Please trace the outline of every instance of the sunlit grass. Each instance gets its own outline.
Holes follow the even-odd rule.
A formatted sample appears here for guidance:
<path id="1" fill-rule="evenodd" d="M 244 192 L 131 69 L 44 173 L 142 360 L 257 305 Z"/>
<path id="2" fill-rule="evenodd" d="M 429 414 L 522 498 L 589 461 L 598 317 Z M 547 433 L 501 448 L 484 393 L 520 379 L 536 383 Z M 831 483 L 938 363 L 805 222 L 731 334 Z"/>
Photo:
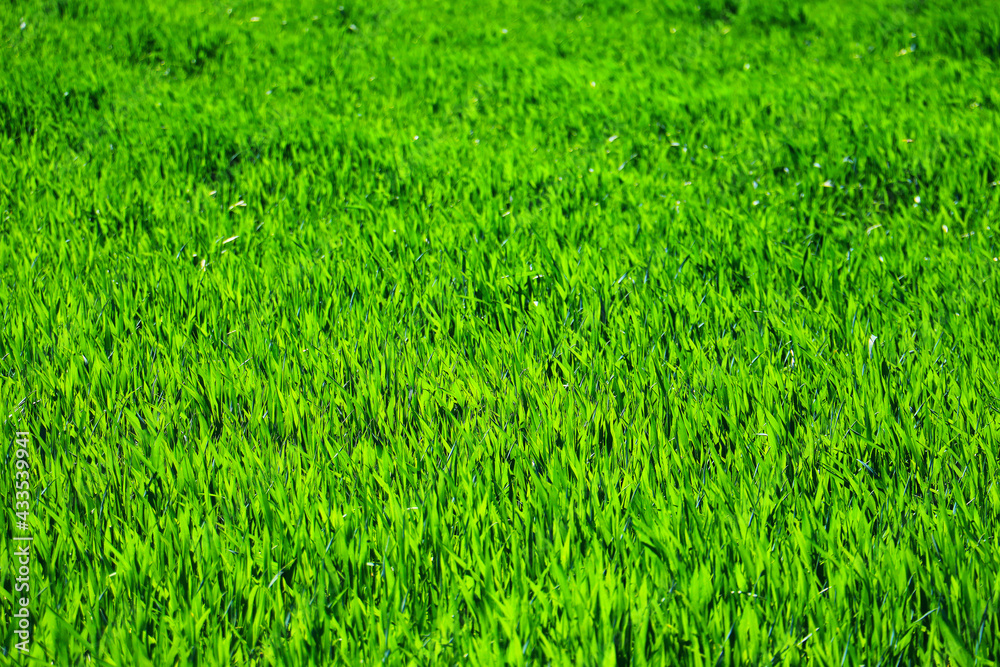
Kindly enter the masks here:
<path id="1" fill-rule="evenodd" d="M 0 397 L 8 435 L 33 433 L 34 660 L 37 664 L 491 664 L 994 664 L 1000 652 L 1000 488 L 1000 263 L 997 259 L 1000 11 L 990 3 L 730 2 L 496 4 L 69 2 L 8 3 L 1 9 L 0 128 Z M 0 623 L 11 638 L 13 587 L 4 584 Z M 0 475 L 0 494 L 13 499 L 12 476 Z M 0 542 L 0 562 L 11 563 L 10 538 Z"/>

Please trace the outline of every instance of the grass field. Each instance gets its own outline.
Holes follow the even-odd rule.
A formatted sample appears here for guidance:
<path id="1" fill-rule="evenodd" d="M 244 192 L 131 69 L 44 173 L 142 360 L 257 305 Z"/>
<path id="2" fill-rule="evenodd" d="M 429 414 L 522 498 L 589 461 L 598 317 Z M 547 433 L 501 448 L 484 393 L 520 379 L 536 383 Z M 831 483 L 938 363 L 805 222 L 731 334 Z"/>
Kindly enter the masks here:
<path id="1" fill-rule="evenodd" d="M 4 418 L 2 663 L 72 665 L 568 664 L 1000 665 L 1000 243 L 1000 4 L 968 1 L 621 0 L 536 3 L 272 2 L 17 0 L 0 5 L 0 404 Z M 14 647 L 18 535 L 32 535 L 29 654 Z M 28 529 L 16 527 L 16 431 L 30 432 Z"/>

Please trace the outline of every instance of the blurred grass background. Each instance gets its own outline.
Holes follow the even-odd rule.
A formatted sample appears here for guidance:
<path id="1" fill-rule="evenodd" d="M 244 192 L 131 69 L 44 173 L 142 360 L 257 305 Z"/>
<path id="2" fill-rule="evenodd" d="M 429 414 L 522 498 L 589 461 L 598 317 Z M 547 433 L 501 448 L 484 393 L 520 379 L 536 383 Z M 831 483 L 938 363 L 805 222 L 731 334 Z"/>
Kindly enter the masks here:
<path id="1" fill-rule="evenodd" d="M 32 432 L 35 638 L 28 664 L 488 664 L 995 664 L 1000 648 L 997 460 L 1000 404 L 997 215 L 1000 6 L 986 2 L 722 2 L 403 3 L 13 2 L 0 6 L 0 295 L 0 393 L 12 457 L 14 431 Z M 0 625 L 12 634 L 13 587 L 4 586 Z M 13 499 L 12 475 L 1 475 L 0 494 Z M 0 544 L 3 568 L 12 563 L 10 537 Z"/>

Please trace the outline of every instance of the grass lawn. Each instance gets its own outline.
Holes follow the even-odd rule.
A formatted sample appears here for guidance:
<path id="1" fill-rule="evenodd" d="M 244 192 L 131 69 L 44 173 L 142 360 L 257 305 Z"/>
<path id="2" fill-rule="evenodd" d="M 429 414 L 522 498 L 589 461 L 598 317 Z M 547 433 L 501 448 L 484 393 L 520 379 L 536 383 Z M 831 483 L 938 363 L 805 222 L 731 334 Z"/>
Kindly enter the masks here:
<path id="1" fill-rule="evenodd" d="M 3 421 L 2 663 L 30 665 L 764 665 L 998 665 L 1000 649 L 1000 4 L 983 0 L 557 0 L 534 3 L 401 1 L 13 0 L 0 6 L 0 393 Z M 22 545 L 31 544 L 29 590 L 15 588 Z M 20 608 L 30 611 L 30 642 L 16 649 Z"/>

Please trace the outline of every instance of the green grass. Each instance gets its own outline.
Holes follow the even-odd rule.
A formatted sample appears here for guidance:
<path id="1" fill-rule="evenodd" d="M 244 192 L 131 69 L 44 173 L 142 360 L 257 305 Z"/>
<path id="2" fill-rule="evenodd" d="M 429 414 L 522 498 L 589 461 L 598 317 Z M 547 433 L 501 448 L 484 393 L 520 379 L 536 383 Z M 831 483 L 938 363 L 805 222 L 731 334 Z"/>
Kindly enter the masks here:
<path id="1" fill-rule="evenodd" d="M 6 663 L 55 665 L 572 664 L 995 665 L 1000 657 L 1000 261 L 1000 156 L 1000 6 L 990 2 L 590 1 L 521 4 L 361 2 L 39 2 L 0 7 L 0 394 L 6 447 L 0 494 L 7 502 L 1 618 Z M 32 654 L 13 659 L 13 433 L 32 433 Z"/>

